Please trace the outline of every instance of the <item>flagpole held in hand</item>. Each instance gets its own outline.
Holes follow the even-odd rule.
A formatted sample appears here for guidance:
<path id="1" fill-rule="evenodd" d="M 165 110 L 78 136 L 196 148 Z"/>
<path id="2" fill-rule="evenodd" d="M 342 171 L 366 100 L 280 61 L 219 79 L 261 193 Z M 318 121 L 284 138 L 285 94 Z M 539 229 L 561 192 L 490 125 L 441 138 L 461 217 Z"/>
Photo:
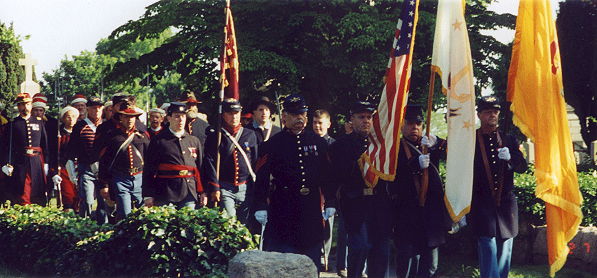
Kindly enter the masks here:
<path id="1" fill-rule="evenodd" d="M 434 86 L 435 80 L 435 73 L 433 69 L 431 69 L 430 78 L 430 85 L 429 89 L 427 105 L 426 126 L 426 135 L 429 139 L 430 134 L 431 116 L 433 105 Z M 429 179 L 428 168 L 424 168 L 423 171 L 422 179 L 421 183 L 421 187 L 418 193 L 419 195 L 419 206 L 423 207 L 425 203 L 426 199 L 426 194 L 427 192 Z M 428 149 L 426 145 L 422 145 L 422 154 L 428 154 Z"/>

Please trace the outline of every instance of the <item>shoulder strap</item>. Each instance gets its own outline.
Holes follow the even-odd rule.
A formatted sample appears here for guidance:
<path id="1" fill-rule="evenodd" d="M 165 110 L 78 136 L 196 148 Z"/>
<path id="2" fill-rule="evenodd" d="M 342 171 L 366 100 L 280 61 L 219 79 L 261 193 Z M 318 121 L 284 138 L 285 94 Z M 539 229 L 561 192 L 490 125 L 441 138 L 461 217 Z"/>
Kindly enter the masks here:
<path id="1" fill-rule="evenodd" d="M 222 130 L 227 137 L 231 140 L 233 144 L 238 150 L 241 154 L 247 165 L 250 174 L 253 181 L 256 181 L 256 176 L 252 168 L 251 163 L 247 155 L 244 150 L 240 145 L 237 140 L 240 139 L 240 136 L 243 130 L 242 131 L 242 127 L 234 138 L 229 132 L 224 129 L 222 129 Z"/>
<path id="2" fill-rule="evenodd" d="M 128 146 L 132 141 L 135 135 L 134 131 L 126 140 L 122 143 L 112 159 L 111 164 L 110 162 L 109 168 L 112 168 L 113 164 L 114 164 L 117 157 L 119 153 L 123 150 L 128 147 Z"/>

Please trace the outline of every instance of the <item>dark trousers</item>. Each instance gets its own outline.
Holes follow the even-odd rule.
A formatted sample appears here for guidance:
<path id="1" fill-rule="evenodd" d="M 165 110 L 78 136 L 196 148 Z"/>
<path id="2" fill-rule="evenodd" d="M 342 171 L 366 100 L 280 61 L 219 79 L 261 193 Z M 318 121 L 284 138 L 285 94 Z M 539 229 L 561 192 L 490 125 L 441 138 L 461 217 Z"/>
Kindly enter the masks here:
<path id="1" fill-rule="evenodd" d="M 310 246 L 299 248 L 290 243 L 284 241 L 277 238 L 272 238 L 268 240 L 267 246 L 264 247 L 265 251 L 284 253 L 291 253 L 304 255 L 310 258 L 314 263 L 317 270 L 319 271 L 320 267 L 321 267 L 320 260 L 322 245 L 322 243 L 317 243 Z"/>
<path id="2" fill-rule="evenodd" d="M 432 277 L 437 270 L 438 262 L 438 248 L 424 247 L 416 247 L 411 243 L 398 243 L 396 246 L 396 274 L 398 278 L 417 277 Z"/>
<path id="3" fill-rule="evenodd" d="M 343 201 L 342 209 L 348 236 L 348 277 L 361 277 L 365 264 L 367 260 L 367 273 L 370 278 L 381 278 L 385 277 L 389 264 L 390 242 L 392 225 L 394 217 L 389 198 L 384 195 L 376 195 L 372 196 L 367 196 Z"/>
<path id="4" fill-rule="evenodd" d="M 337 235 L 336 236 L 337 240 L 336 251 L 336 270 L 339 271 L 347 268 L 347 234 L 344 222 L 343 217 L 340 213 L 336 218 L 338 223 Z"/>

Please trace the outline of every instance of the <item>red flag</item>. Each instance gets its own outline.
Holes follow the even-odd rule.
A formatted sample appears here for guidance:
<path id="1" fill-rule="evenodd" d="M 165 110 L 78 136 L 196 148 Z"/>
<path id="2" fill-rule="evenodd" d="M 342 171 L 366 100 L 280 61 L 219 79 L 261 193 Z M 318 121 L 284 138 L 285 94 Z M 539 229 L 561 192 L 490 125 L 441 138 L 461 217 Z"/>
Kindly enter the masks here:
<path id="1" fill-rule="evenodd" d="M 232 14 L 229 1 L 228 1 L 225 9 L 226 13 L 226 22 L 224 30 L 225 36 L 223 53 L 222 54 L 220 68 L 221 66 L 221 77 L 220 79 L 225 98 L 230 98 L 239 99 L 239 87 L 238 83 L 239 77 L 239 65 L 234 25 Z"/>
<path id="2" fill-rule="evenodd" d="M 369 136 L 370 143 L 366 152 L 362 154 L 359 162 L 366 184 L 371 188 L 375 187 L 379 178 L 392 182 L 395 178 L 400 138 L 400 128 L 404 114 L 404 109 L 406 105 L 409 87 L 416 26 L 418 18 L 418 0 L 405 0 L 403 4 L 401 14 L 397 24 L 394 41 L 385 78 L 386 83 L 379 102 L 378 110 L 373 119 L 373 130 Z"/>

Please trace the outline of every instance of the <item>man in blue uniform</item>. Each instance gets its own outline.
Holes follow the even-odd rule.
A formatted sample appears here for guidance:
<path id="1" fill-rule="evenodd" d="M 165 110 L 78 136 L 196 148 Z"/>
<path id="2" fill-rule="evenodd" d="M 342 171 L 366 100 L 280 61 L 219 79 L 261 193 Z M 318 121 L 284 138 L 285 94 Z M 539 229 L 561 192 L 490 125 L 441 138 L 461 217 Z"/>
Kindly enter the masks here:
<path id="1" fill-rule="evenodd" d="M 396 211 L 394 228 L 396 252 L 396 269 L 397 277 L 431 277 L 436 273 L 438 262 L 438 246 L 445 243 L 447 233 L 451 226 L 451 222 L 444 204 L 444 198 L 443 184 L 438 169 L 440 159 L 446 159 L 446 141 L 433 135 L 428 137 L 422 135 L 424 122 L 422 106 L 418 105 L 407 105 L 401 132 L 402 133 L 395 180 L 389 183 L 395 205 L 394 210 Z M 422 176 L 424 169 L 428 169 L 428 187 L 423 195 L 419 195 L 420 190 L 424 190 L 422 184 Z M 422 154 L 423 146 L 428 148 L 429 154 Z"/>
<path id="2" fill-rule="evenodd" d="M 265 250 L 279 252 L 303 254 L 311 258 L 318 269 L 320 265 L 320 254 L 324 237 L 324 220 L 335 214 L 335 195 L 327 174 L 330 168 L 327 158 L 327 144 L 323 138 L 305 128 L 307 124 L 307 106 L 304 99 L 299 95 L 294 94 L 287 97 L 284 103 L 283 119 L 286 127 L 263 144 L 260 150 L 260 159 L 257 166 L 256 199 L 257 210 L 255 214 L 256 219 L 263 225 L 267 224 L 265 230 Z M 322 216 L 320 191 L 325 195 L 325 209 Z"/>
<path id="3" fill-rule="evenodd" d="M 390 237 L 392 225 L 391 207 L 388 184 L 380 181 L 375 188 L 371 189 L 367 187 L 363 179 L 358 162 L 359 157 L 363 154 L 369 145 L 368 138 L 372 124 L 372 116 L 375 110 L 369 102 L 357 101 L 350 107 L 350 118 L 353 128 L 353 132 L 337 139 L 330 147 L 330 158 L 332 162 L 331 172 L 335 174 L 334 181 L 339 189 L 340 207 L 348 237 L 348 259 L 347 271 L 348 277 L 361 277 L 367 260 L 367 272 L 370 277 L 385 277 L 388 266 Z"/>
<path id="4" fill-rule="evenodd" d="M 172 102 L 167 109 L 169 125 L 152 139 L 146 154 L 142 188 L 146 206 L 174 204 L 178 208 L 186 207 L 195 208 L 197 200 L 202 207 L 207 201 L 200 176 L 201 161 L 203 149 L 199 139 L 185 131 L 185 125 L 187 114 L 186 104 L 179 102 Z"/>
<path id="5" fill-rule="evenodd" d="M 44 172 L 44 167 L 45 161 L 51 161 L 48 150 L 47 135 L 43 120 L 39 117 L 35 117 L 31 115 L 32 105 L 32 97 L 27 93 L 19 93 L 16 100 L 19 114 L 20 115 L 10 121 L 6 136 L 2 140 L 1 151 L 2 149 L 2 171 L 9 179 L 7 183 L 9 186 L 7 190 L 17 204 L 25 205 L 32 204 L 46 205 L 47 201 L 47 192 L 51 189 L 46 186 L 46 175 Z"/>
<path id="6" fill-rule="evenodd" d="M 506 134 L 498 129 L 498 121 L 501 107 L 497 99 L 493 96 L 487 96 L 479 100 L 477 107 L 477 114 L 481 123 L 476 136 L 477 141 L 475 152 L 473 191 L 471 209 L 468 219 L 475 233 L 478 237 L 478 249 L 481 277 L 508 277 L 512 248 L 513 239 L 518 233 L 518 208 L 516 198 L 513 192 L 513 172 L 523 173 L 527 168 L 527 163 L 519 149 L 517 140 L 512 136 Z"/>
<path id="7" fill-rule="evenodd" d="M 207 136 L 205 144 L 206 155 L 205 156 L 204 170 L 205 178 L 209 186 L 212 193 L 212 201 L 217 202 L 222 201 L 224 207 L 229 217 L 237 217 L 241 223 L 246 224 L 248 219 L 249 205 L 250 200 L 247 200 L 247 194 L 248 188 L 252 186 L 255 178 L 255 174 L 253 168 L 257 158 L 257 140 L 253 131 L 242 127 L 240 120 L 240 115 L 242 107 L 238 101 L 230 98 L 223 101 L 222 106 L 223 110 L 222 119 L 221 140 L 219 147 L 217 146 L 218 134 L 214 127 L 209 127 L 206 132 Z M 220 155 L 219 176 L 216 175 L 217 167 L 216 162 L 218 154 Z"/>

